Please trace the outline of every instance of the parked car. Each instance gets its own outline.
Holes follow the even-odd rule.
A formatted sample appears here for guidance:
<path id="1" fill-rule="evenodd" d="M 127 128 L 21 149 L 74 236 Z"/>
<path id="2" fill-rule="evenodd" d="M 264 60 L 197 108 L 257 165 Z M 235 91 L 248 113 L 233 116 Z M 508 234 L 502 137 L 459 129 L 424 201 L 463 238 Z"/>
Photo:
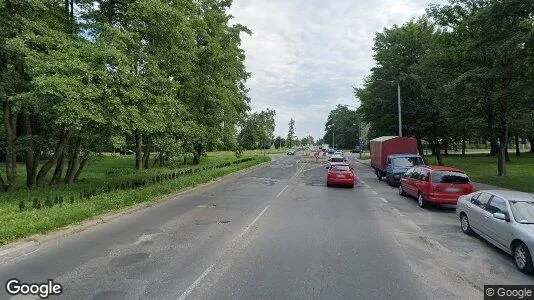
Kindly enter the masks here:
<path id="1" fill-rule="evenodd" d="M 534 195 L 522 192 L 499 190 L 483 190 L 460 197 L 456 210 L 457 215 L 460 221 L 461 229 L 464 233 L 469 234 L 475 232 L 483 238 L 509 254 L 513 256 L 514 263 L 519 270 L 525 273 L 534 273 L 534 268 L 531 254 L 534 249 Z"/>
<path id="2" fill-rule="evenodd" d="M 353 168 L 347 163 L 331 163 L 326 166 L 327 172 L 327 186 L 329 187 L 333 185 L 337 185 L 348 186 L 353 188 L 355 183 L 355 173 Z"/>
<path id="3" fill-rule="evenodd" d="M 350 151 L 350 153 L 358 153 L 362 152 L 362 148 L 360 146 L 356 146 L 355 148 Z"/>
<path id="4" fill-rule="evenodd" d="M 334 153 L 334 155 L 343 155 L 343 151 L 341 150 L 336 150 Z"/>
<path id="5" fill-rule="evenodd" d="M 127 149 L 122 149 L 119 151 L 120 155 L 135 155 L 135 151 Z"/>
<path id="6" fill-rule="evenodd" d="M 370 141 L 371 162 L 371 166 L 375 171 L 378 180 L 382 180 L 382 177 L 386 176 L 386 181 L 391 185 L 397 185 L 402 175 L 411 167 L 422 164 L 426 164 L 422 158 L 418 153 L 417 144 L 417 140 L 413 138 L 400 137 L 394 136 L 384 136 Z"/>
<path id="7" fill-rule="evenodd" d="M 412 196 L 418 200 L 418 205 L 423 208 L 429 204 L 447 204 L 456 205 L 459 197 L 471 193 L 475 191 L 474 186 L 467 175 L 462 171 L 456 168 L 440 166 L 422 166 L 411 167 L 403 176 L 400 181 L 399 190 L 399 194 Z"/>
<path id="8" fill-rule="evenodd" d="M 293 150 L 291 149 L 287 151 L 286 154 L 287 155 L 294 155 L 297 153 Z"/>

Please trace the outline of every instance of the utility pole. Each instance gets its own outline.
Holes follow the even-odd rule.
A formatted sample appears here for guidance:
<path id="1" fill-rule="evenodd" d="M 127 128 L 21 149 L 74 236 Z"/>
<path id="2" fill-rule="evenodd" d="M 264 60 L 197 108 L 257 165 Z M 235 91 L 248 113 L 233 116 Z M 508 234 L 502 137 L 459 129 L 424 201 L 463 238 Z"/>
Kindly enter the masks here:
<path id="1" fill-rule="evenodd" d="M 377 78 L 376 80 L 379 81 L 388 83 L 392 84 L 396 83 L 397 85 L 397 98 L 398 118 L 398 134 L 401 138 L 403 136 L 402 131 L 402 125 L 401 106 L 401 95 L 400 80 L 394 81 Z"/>
<path id="2" fill-rule="evenodd" d="M 398 126 L 399 136 L 401 137 L 403 136 L 402 131 L 402 126 L 401 107 L 401 94 L 400 85 L 400 81 L 398 81 L 397 84 L 398 102 L 397 100 L 398 108 Z"/>

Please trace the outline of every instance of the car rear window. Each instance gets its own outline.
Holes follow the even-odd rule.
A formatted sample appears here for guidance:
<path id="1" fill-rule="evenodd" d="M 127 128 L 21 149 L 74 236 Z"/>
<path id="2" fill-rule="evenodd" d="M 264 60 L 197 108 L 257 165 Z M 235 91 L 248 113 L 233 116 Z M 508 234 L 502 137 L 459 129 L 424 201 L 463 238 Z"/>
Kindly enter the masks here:
<path id="1" fill-rule="evenodd" d="M 466 184 L 470 182 L 468 176 L 463 173 L 451 171 L 437 171 L 432 173 L 432 179 L 433 183 L 440 183 L 461 184 Z"/>
<path id="2" fill-rule="evenodd" d="M 335 165 L 330 168 L 334 171 L 350 171 L 350 170 L 349 166 L 345 165 Z"/>
<path id="3" fill-rule="evenodd" d="M 334 162 L 343 162 L 344 160 L 344 158 L 338 158 L 335 157 L 331 158 L 331 161 Z"/>

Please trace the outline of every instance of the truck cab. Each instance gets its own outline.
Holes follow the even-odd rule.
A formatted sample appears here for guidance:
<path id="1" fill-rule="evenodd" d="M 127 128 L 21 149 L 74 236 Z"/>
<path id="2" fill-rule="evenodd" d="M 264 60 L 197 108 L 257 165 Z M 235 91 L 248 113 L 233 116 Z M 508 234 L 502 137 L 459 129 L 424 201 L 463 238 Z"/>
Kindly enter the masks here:
<path id="1" fill-rule="evenodd" d="M 385 173 L 386 181 L 389 185 L 396 185 L 400 183 L 400 180 L 403 174 L 410 168 L 417 165 L 427 165 L 423 159 L 420 155 L 416 154 L 394 154 L 392 155 L 388 155 L 387 158 Z"/>

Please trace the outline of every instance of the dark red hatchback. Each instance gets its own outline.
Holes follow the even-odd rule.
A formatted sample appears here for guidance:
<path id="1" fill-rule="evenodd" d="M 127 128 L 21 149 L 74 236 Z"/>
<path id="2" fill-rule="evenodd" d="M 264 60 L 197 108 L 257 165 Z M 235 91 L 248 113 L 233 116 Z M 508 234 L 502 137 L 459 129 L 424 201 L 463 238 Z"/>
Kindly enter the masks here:
<path id="1" fill-rule="evenodd" d="M 407 195 L 417 198 L 419 207 L 425 207 L 428 203 L 441 204 L 449 204 L 456 205 L 459 197 L 471 193 L 475 191 L 474 187 L 469 178 L 463 171 L 455 168 L 442 166 L 416 166 L 409 169 L 403 176 L 400 181 L 399 190 L 399 195 Z"/>

